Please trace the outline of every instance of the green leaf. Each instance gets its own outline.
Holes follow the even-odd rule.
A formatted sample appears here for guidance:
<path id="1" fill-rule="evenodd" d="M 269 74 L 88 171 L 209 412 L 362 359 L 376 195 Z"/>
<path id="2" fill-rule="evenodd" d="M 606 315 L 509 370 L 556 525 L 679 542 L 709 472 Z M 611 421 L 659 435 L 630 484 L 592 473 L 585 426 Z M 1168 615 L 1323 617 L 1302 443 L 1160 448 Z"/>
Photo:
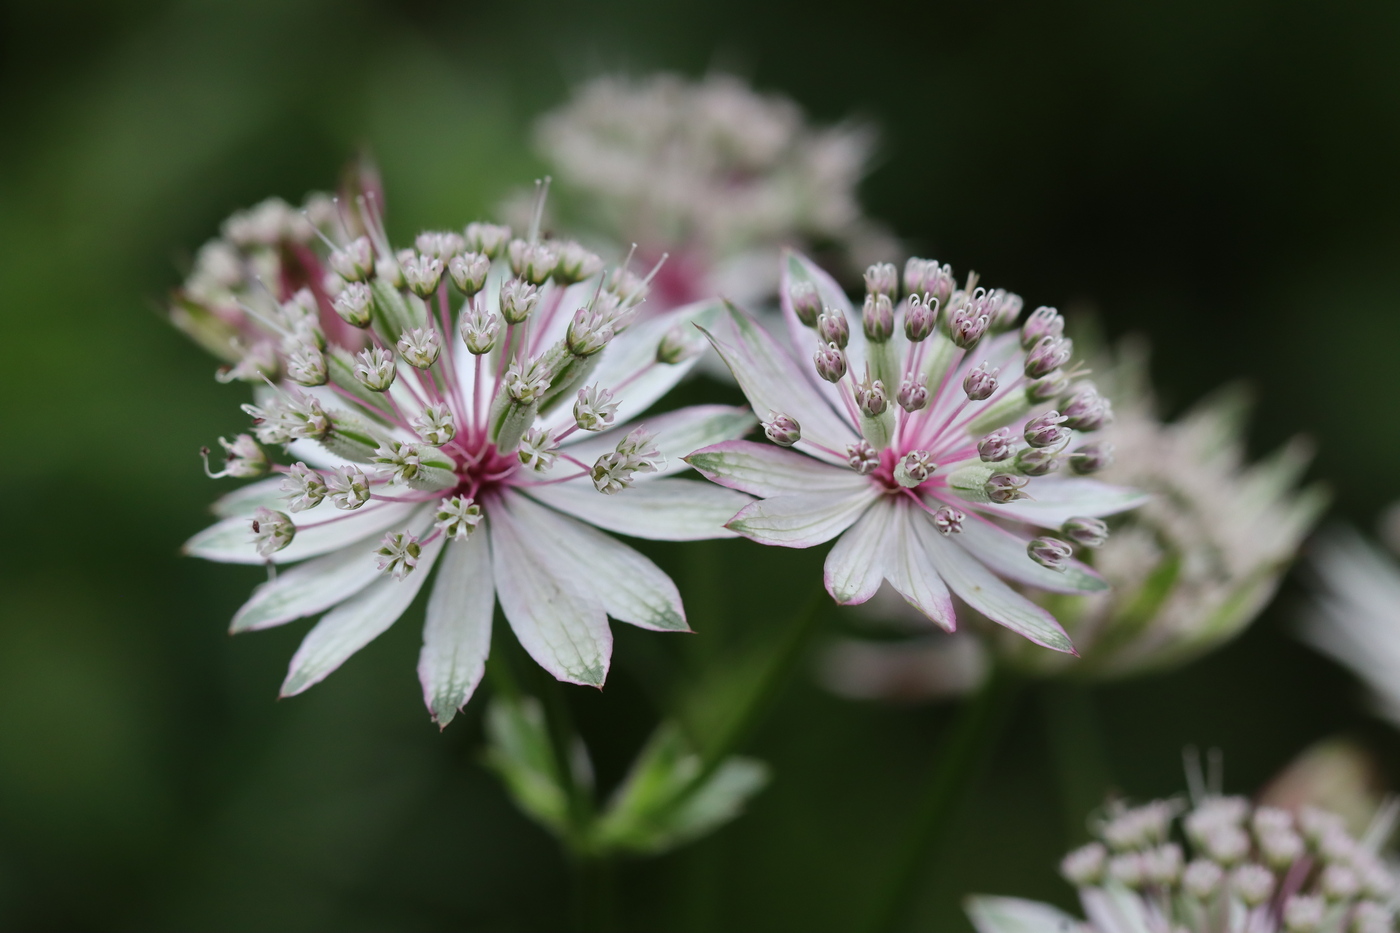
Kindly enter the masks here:
<path id="1" fill-rule="evenodd" d="M 486 713 L 485 725 L 488 741 L 486 761 L 501 777 L 510 795 L 523 811 L 560 836 L 569 834 L 569 798 L 551 742 L 542 707 L 536 699 L 529 697 L 513 699 L 497 695 Z"/>

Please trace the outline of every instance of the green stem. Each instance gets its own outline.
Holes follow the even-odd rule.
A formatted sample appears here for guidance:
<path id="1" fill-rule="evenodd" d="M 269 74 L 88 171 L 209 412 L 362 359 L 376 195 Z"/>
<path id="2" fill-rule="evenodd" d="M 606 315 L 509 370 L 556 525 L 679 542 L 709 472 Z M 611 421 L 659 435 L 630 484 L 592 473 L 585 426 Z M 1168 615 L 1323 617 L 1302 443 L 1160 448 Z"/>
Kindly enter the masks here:
<path id="1" fill-rule="evenodd" d="M 963 704 L 949 734 L 941 742 L 924 795 L 909 832 L 900 850 L 896 866 L 872 916 L 869 929 L 876 933 L 896 930 L 911 908 L 928 864 L 947 839 L 955 815 L 967 792 L 987 763 L 1010 716 L 1019 684 L 1014 676 L 999 668 L 994 668 L 975 696 Z"/>

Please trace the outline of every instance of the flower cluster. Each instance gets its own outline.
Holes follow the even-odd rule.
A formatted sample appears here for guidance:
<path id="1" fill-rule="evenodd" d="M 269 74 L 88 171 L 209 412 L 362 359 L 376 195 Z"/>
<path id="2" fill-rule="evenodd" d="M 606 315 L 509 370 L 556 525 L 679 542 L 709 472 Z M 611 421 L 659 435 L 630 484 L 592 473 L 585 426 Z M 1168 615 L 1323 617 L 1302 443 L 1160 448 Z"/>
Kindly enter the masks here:
<path id="1" fill-rule="evenodd" d="M 234 563 L 302 563 L 260 587 L 233 620 L 234 631 L 266 628 L 325 612 L 295 655 L 281 692 L 293 695 L 318 682 L 398 619 L 436 567 L 418 671 L 433 718 L 445 724 L 469 698 L 482 674 L 496 601 L 527 652 L 560 680 L 598 685 L 606 676 L 612 644 L 606 617 L 657 630 L 687 630 L 679 595 L 669 578 L 647 559 L 597 529 L 654 539 L 683 540 L 729 535 L 722 525 L 749 497 L 676 476 L 692 449 L 743 435 L 755 421 L 746 410 L 714 405 L 682 409 L 639 423 L 634 419 L 682 377 L 694 360 L 665 352 L 675 330 L 712 320 L 718 308 L 699 303 L 636 323 L 636 311 L 651 283 L 621 267 L 606 272 L 599 256 L 538 234 L 543 194 L 525 236 L 489 223 L 422 233 L 410 249 L 393 250 L 383 229 L 377 192 L 369 185 L 315 214 L 265 206 L 231 220 L 175 300 L 177 317 L 232 365 L 226 374 L 257 381 L 250 433 L 224 442 L 225 464 L 214 476 L 267 477 L 218 501 L 219 522 L 187 542 L 188 554 Z M 282 447 L 291 463 L 274 463 L 263 446 Z"/>
<path id="2" fill-rule="evenodd" d="M 702 474 L 723 485 L 761 497 L 736 515 L 727 527 L 760 543 L 805 548 L 839 537 L 826 560 L 826 588 L 839 604 L 868 601 L 885 581 L 919 611 L 947 631 L 956 628 L 952 594 L 981 614 L 1039 645 L 1072 653 L 1072 643 L 1052 614 L 1001 579 L 1063 593 L 1093 592 L 1107 584 L 1074 553 L 1102 544 L 1108 532 L 1100 518 L 1141 505 L 1143 494 L 1089 478 L 1110 463 L 1111 450 L 1087 436 L 1111 420 L 1111 405 L 1073 366 L 1062 317 L 1051 307 L 1038 308 L 1018 328 L 1022 299 L 1011 293 L 979 287 L 973 274 L 959 289 L 949 267 L 924 259 L 909 259 L 901 282 L 895 267 L 881 263 L 866 271 L 866 296 L 858 313 L 828 274 L 797 254 L 784 261 L 782 303 L 792 345 L 812 349 L 811 365 L 799 364 L 746 314 L 730 306 L 729 328 L 710 339 L 759 416 L 771 445 L 736 440 L 698 451 L 688 459 Z"/>
<path id="3" fill-rule="evenodd" d="M 1204 796 L 1188 812 L 1179 801 L 1158 800 L 1139 807 L 1113 810 L 1097 827 L 1097 840 L 1064 857 L 1061 873 L 1077 889 L 1088 923 L 1080 922 L 1045 904 L 1011 898 L 979 897 L 969 900 L 968 911 L 979 933 L 1269 933 L 1388 933 L 1393 930 L 1397 879 L 1376 853 L 1379 838 L 1354 839 L 1337 815 L 1308 806 L 1297 812 L 1255 805 L 1240 797 Z"/>
<path id="4" fill-rule="evenodd" d="M 745 302 L 771 296 L 778 248 L 787 243 L 832 244 L 859 255 L 885 251 L 890 237 L 861 215 L 855 188 L 867 170 L 872 150 L 872 134 L 851 124 L 819 129 L 808 124 L 796 103 L 782 96 L 758 94 L 737 78 L 714 74 L 696 82 L 664 73 L 639 80 L 607 75 L 582 85 L 567 104 L 540 119 L 536 132 L 538 149 L 566 192 L 574 195 L 585 227 L 617 243 L 637 242 L 643 256 L 670 252 L 671 260 L 655 284 L 656 307 L 663 308 L 722 293 Z"/>

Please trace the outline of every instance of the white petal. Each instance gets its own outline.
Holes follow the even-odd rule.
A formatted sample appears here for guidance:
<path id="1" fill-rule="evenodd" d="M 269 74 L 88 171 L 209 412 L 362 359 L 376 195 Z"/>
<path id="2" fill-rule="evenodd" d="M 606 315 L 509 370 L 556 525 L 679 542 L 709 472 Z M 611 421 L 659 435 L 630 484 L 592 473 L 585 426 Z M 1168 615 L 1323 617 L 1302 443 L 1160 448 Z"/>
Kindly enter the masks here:
<path id="1" fill-rule="evenodd" d="M 1076 933 L 1084 927 L 1079 921 L 1048 904 L 1015 898 L 982 896 L 974 896 L 967 899 L 966 907 L 968 915 L 978 933 Z"/>
<path id="2" fill-rule="evenodd" d="M 270 478 L 251 483 L 224 495 L 214 502 L 211 509 L 215 515 L 221 518 L 240 516 L 251 516 L 257 508 L 264 507 L 276 510 L 285 510 L 287 503 L 286 493 L 281 490 L 282 476 L 275 476 Z"/>
<path id="3" fill-rule="evenodd" d="M 733 344 L 711 334 L 706 334 L 730 370 L 757 414 L 765 419 L 770 411 L 786 414 L 798 421 L 804 440 L 799 445 L 824 459 L 834 462 L 839 458 L 811 447 L 805 441 L 812 441 L 839 453 L 857 439 L 856 431 L 832 406 L 799 366 L 746 312 L 728 305 Z"/>
<path id="4" fill-rule="evenodd" d="M 575 579 L 581 587 L 592 591 L 610 617 L 641 627 L 659 631 L 689 631 L 679 593 L 671 579 L 646 557 L 600 531 L 521 496 L 512 496 L 511 512 L 522 528 L 535 539 L 551 542 L 551 558 L 569 564 Z"/>
<path id="5" fill-rule="evenodd" d="M 764 544 L 803 548 L 828 541 L 852 525 L 882 492 L 873 484 L 867 484 L 865 488 L 845 493 L 806 493 L 782 495 L 753 502 L 736 515 L 728 526 L 731 530 Z"/>
<path id="6" fill-rule="evenodd" d="M 989 619 L 1014 631 L 1033 642 L 1054 650 L 1073 653 L 1072 643 L 1058 623 L 1050 613 L 1010 588 L 968 552 L 940 534 L 927 514 L 921 511 L 912 515 L 910 523 L 915 535 L 922 543 L 936 570 L 946 583 L 963 601 Z"/>
<path id="7" fill-rule="evenodd" d="M 866 602 L 876 593 L 884 579 L 888 548 L 890 543 L 890 526 L 895 517 L 895 507 L 888 497 L 883 497 L 868 508 L 856 523 L 840 536 L 827 556 L 824 569 L 824 582 L 827 590 L 836 602 L 842 604 L 858 604 Z"/>
<path id="8" fill-rule="evenodd" d="M 1141 896 L 1117 883 L 1110 882 L 1102 887 L 1080 889 L 1080 899 L 1093 930 L 1102 930 L 1108 933 L 1155 933 L 1154 929 L 1157 925 Z M 1232 924 L 1231 930 L 1243 929 Z M 1238 902 L 1234 902 L 1233 908 L 1239 910 Z"/>
<path id="9" fill-rule="evenodd" d="M 602 603 L 575 580 L 569 563 L 559 561 L 554 541 L 540 540 L 517 519 L 512 507 L 516 496 L 501 496 L 488 504 L 488 525 L 498 600 L 516 636 L 528 653 L 556 679 L 579 684 L 602 686 L 609 667 L 612 639 Z"/>
<path id="10" fill-rule="evenodd" d="M 481 679 L 489 652 L 495 593 L 488 534 L 480 529 L 465 540 L 448 542 L 439 563 L 438 575 L 429 598 L 418 666 L 418 673 L 426 704 L 435 722 L 444 728 L 469 700 Z"/>
<path id="11" fill-rule="evenodd" d="M 350 546 L 279 573 L 276 579 L 259 586 L 248 601 L 238 610 L 231 624 L 231 633 L 269 628 L 300 618 L 316 614 L 354 595 L 375 580 L 377 571 L 374 549 L 367 542 L 362 546 Z"/>
<path id="12" fill-rule="evenodd" d="M 1056 593 L 1091 593 L 1108 589 L 1108 585 L 1096 571 L 1079 561 L 1071 560 L 1063 573 L 1044 567 L 1030 558 L 1026 549 L 1030 538 L 1024 538 L 974 514 L 969 516 L 960 533 L 950 538 L 999 575 L 1030 586 Z"/>
<path id="13" fill-rule="evenodd" d="M 913 530 L 912 521 L 921 521 L 922 510 L 906 497 L 900 497 L 896 504 L 896 519 L 892 529 L 892 538 L 886 563 L 886 577 L 892 586 L 907 602 L 945 630 L 951 632 L 956 628 L 955 610 L 947 587 L 935 569 L 920 539 Z"/>
<path id="14" fill-rule="evenodd" d="M 647 430 L 655 434 L 655 444 L 667 462 L 657 473 L 638 477 L 639 482 L 685 470 L 689 467 L 684 458 L 697 449 L 743 436 L 756 424 L 757 420 L 748 408 L 717 405 L 697 405 L 655 416 L 648 416 L 599 434 L 577 433 L 566 440 L 562 446 L 564 452 L 586 464 L 592 464 L 599 457 L 613 450 L 621 439 L 635 427 L 644 425 Z M 576 466 L 565 461 L 556 462 L 554 473 L 564 469 L 575 473 Z"/>
<path id="15" fill-rule="evenodd" d="M 1131 488 L 1114 486 L 1092 479 L 1051 476 L 1032 480 L 1025 490 L 1033 497 L 1007 504 L 973 503 L 973 507 L 987 513 L 1049 529 L 1058 529 L 1071 517 L 1100 517 L 1135 509 L 1149 500 L 1149 494 Z"/>
<path id="16" fill-rule="evenodd" d="M 292 563 L 332 551 L 404 524 L 419 505 L 415 503 L 370 502 L 355 512 L 342 512 L 325 503 L 314 511 L 292 515 L 297 527 L 293 542 L 271 556 L 272 563 Z M 184 546 L 184 553 L 216 562 L 251 564 L 264 564 L 268 561 L 257 553 L 249 518 L 239 516 L 225 519 L 193 536 Z"/>
<path id="17" fill-rule="evenodd" d="M 770 445 L 734 439 L 695 451 L 687 461 L 708 479 L 721 485 L 763 497 L 794 493 L 819 491 L 837 493 L 853 492 L 870 485 L 869 479 L 846 467 L 839 467 L 793 451 Z"/>
<path id="18" fill-rule="evenodd" d="M 559 511 L 604 529 L 633 537 L 657 540 L 687 541 L 736 536 L 724 526 L 743 508 L 752 501 L 748 496 L 701 481 L 669 477 L 642 483 L 612 495 L 600 494 L 588 480 L 521 488 L 531 497 Z"/>
<path id="19" fill-rule="evenodd" d="M 299 694 L 324 679 L 364 646 L 388 629 L 408 608 L 426 580 L 442 547 L 442 538 L 423 546 L 417 568 L 401 581 L 386 575 L 378 578 L 356 596 L 342 603 L 322 618 L 306 636 L 289 665 L 289 671 L 280 691 L 283 697 Z"/>
<path id="20" fill-rule="evenodd" d="M 630 421 L 646 410 L 681 380 L 698 361 L 698 356 L 676 364 L 655 363 L 658 344 L 672 328 L 690 329 L 696 324 L 709 325 L 718 317 L 720 307 L 713 300 L 682 307 L 639 322 L 619 335 L 601 352 L 599 364 L 586 380 L 586 384 L 595 384 L 614 392 L 619 406 L 616 417 L 619 422 Z M 574 398 L 566 398 L 540 422 L 546 427 L 557 430 L 573 423 L 572 408 Z"/>

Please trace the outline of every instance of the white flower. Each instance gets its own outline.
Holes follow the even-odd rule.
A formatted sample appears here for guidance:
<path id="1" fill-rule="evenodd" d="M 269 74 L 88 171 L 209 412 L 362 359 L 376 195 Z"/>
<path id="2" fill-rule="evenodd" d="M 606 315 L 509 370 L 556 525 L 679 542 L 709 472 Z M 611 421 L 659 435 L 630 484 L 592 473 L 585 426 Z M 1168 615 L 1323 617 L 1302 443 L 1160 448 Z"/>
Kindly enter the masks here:
<path id="1" fill-rule="evenodd" d="M 1139 808 L 1112 807 L 1096 831 L 1101 839 L 1071 853 L 1061 863 L 1062 876 L 1077 889 L 1086 922 L 1046 904 L 1016 898 L 975 896 L 967 901 L 967 911 L 978 933 L 1351 933 L 1394 930 L 1395 875 L 1374 849 L 1385 833 L 1368 833 L 1365 840 L 1352 839 L 1332 814 L 1303 809 L 1296 821 L 1326 824 L 1331 839 L 1327 846 L 1290 846 L 1287 855 L 1267 864 L 1241 858 L 1268 848 L 1267 836 L 1283 834 L 1298 840 L 1292 828 L 1294 813 L 1266 808 L 1255 809 L 1244 799 L 1214 797 L 1197 793 L 1196 807 L 1181 818 L 1189 852 L 1167 839 L 1173 817 L 1183 809 L 1179 801 L 1155 801 Z M 1203 843 L 1213 829 L 1240 835 L 1244 854 L 1223 861 Z"/>
<path id="2" fill-rule="evenodd" d="M 805 548 L 838 538 L 826 561 L 825 584 L 837 603 L 852 604 L 868 601 L 885 581 L 933 622 L 950 632 L 956 627 L 952 594 L 982 614 L 1040 645 L 1070 653 L 1074 647 L 1053 616 L 1000 579 L 1067 593 L 1092 592 L 1106 586 L 1095 572 L 1078 561 L 1061 557 L 1049 568 L 1029 555 L 1036 536 L 1025 528 L 1059 530 L 1069 519 L 1119 513 L 1144 502 L 1139 492 L 1055 471 L 1081 442 L 1071 429 L 1053 447 L 1037 448 L 1019 442 L 1033 416 L 1054 406 L 1055 394 L 1043 397 L 1044 386 L 1058 387 L 1065 374 L 1036 357 L 1042 338 L 1009 332 L 984 337 L 994 316 L 1008 327 L 1012 319 L 1001 311 L 1006 295 L 978 289 L 953 293 L 937 315 L 939 327 L 922 340 L 910 340 L 905 331 L 926 335 L 906 320 L 917 304 L 908 298 L 893 310 L 894 327 L 886 329 L 878 301 L 865 306 L 882 317 L 878 328 L 854 319 L 853 307 L 832 279 L 806 259 L 789 253 L 783 265 L 783 305 L 793 345 L 818 350 L 816 366 L 800 366 L 746 314 L 732 307 L 728 332 L 710 337 L 756 412 L 792 418 L 801 435 L 792 448 L 736 440 L 698 451 L 687 459 L 715 482 L 761 497 L 735 516 L 728 527 L 760 543 Z M 922 374 L 935 390 L 927 405 L 907 408 L 870 402 L 876 385 L 896 385 Z M 826 311 L 816 320 L 820 338 L 800 320 L 788 298 L 795 284 L 803 294 L 808 283 L 816 287 Z M 994 392 L 965 390 L 966 377 L 986 363 L 1006 374 Z M 994 451 L 979 451 L 979 437 L 1009 425 Z M 1043 456 L 1032 468 L 1022 463 L 1027 453 Z M 857 389 L 864 385 L 865 402 L 857 405 Z M 835 354 L 847 364 L 828 365 Z"/>
<path id="3" fill-rule="evenodd" d="M 680 380 L 695 360 L 662 363 L 656 350 L 673 326 L 712 322 L 720 310 L 713 304 L 695 304 L 628 327 L 635 302 L 595 277 L 569 286 L 546 279 L 516 325 L 502 328 L 497 348 L 478 354 L 466 345 L 453 317 L 498 322 L 502 291 L 517 294 L 496 228 L 473 227 L 460 239 L 497 255 L 482 289 L 466 297 L 444 278 L 425 302 L 407 290 L 427 291 L 422 261 L 391 284 L 395 266 L 342 255 L 333 266 L 373 283 L 372 341 L 356 328 L 344 340 L 326 328 L 329 385 L 313 388 L 261 387 L 253 412 L 270 443 L 284 443 L 296 465 L 272 467 L 278 474 L 224 497 L 215 507 L 222 520 L 187 542 L 186 552 L 219 562 L 296 564 L 256 591 L 233 619 L 233 631 L 261 629 L 324 613 L 292 659 L 282 694 L 297 694 L 321 680 L 397 620 L 431 578 L 419 673 L 428 709 L 444 726 L 467 701 L 482 676 L 496 602 L 526 650 L 557 679 L 601 686 L 608 671 L 612 640 L 607 617 L 654 630 L 688 630 L 677 588 L 653 562 L 603 532 L 661 540 L 690 540 L 733 535 L 722 526 L 750 497 L 677 475 L 691 450 L 745 434 L 757 421 L 745 408 L 694 406 L 638 422 L 638 416 Z M 577 355 L 566 336 L 575 309 L 607 307 L 607 339 Z M 242 437 L 230 447 L 229 475 L 257 474 L 260 450 Z M 572 406 L 585 382 L 616 389 L 591 395 L 596 433 L 580 430 Z M 374 387 L 357 378 L 355 351 L 398 345 L 402 355 L 362 353 L 375 371 Z M 393 256 L 373 211 L 358 215 L 381 256 Z M 308 248 L 301 257 L 314 281 L 331 276 L 329 258 Z M 421 243 L 438 252 L 457 248 L 456 235 L 434 234 Z M 609 495 L 600 495 L 590 473 L 604 461 Z M 575 274 L 591 265 L 570 253 Z M 338 313 L 313 301 L 328 322 Z M 291 496 L 293 515 L 276 512 Z M 615 274 L 610 282 L 637 284 Z"/>

